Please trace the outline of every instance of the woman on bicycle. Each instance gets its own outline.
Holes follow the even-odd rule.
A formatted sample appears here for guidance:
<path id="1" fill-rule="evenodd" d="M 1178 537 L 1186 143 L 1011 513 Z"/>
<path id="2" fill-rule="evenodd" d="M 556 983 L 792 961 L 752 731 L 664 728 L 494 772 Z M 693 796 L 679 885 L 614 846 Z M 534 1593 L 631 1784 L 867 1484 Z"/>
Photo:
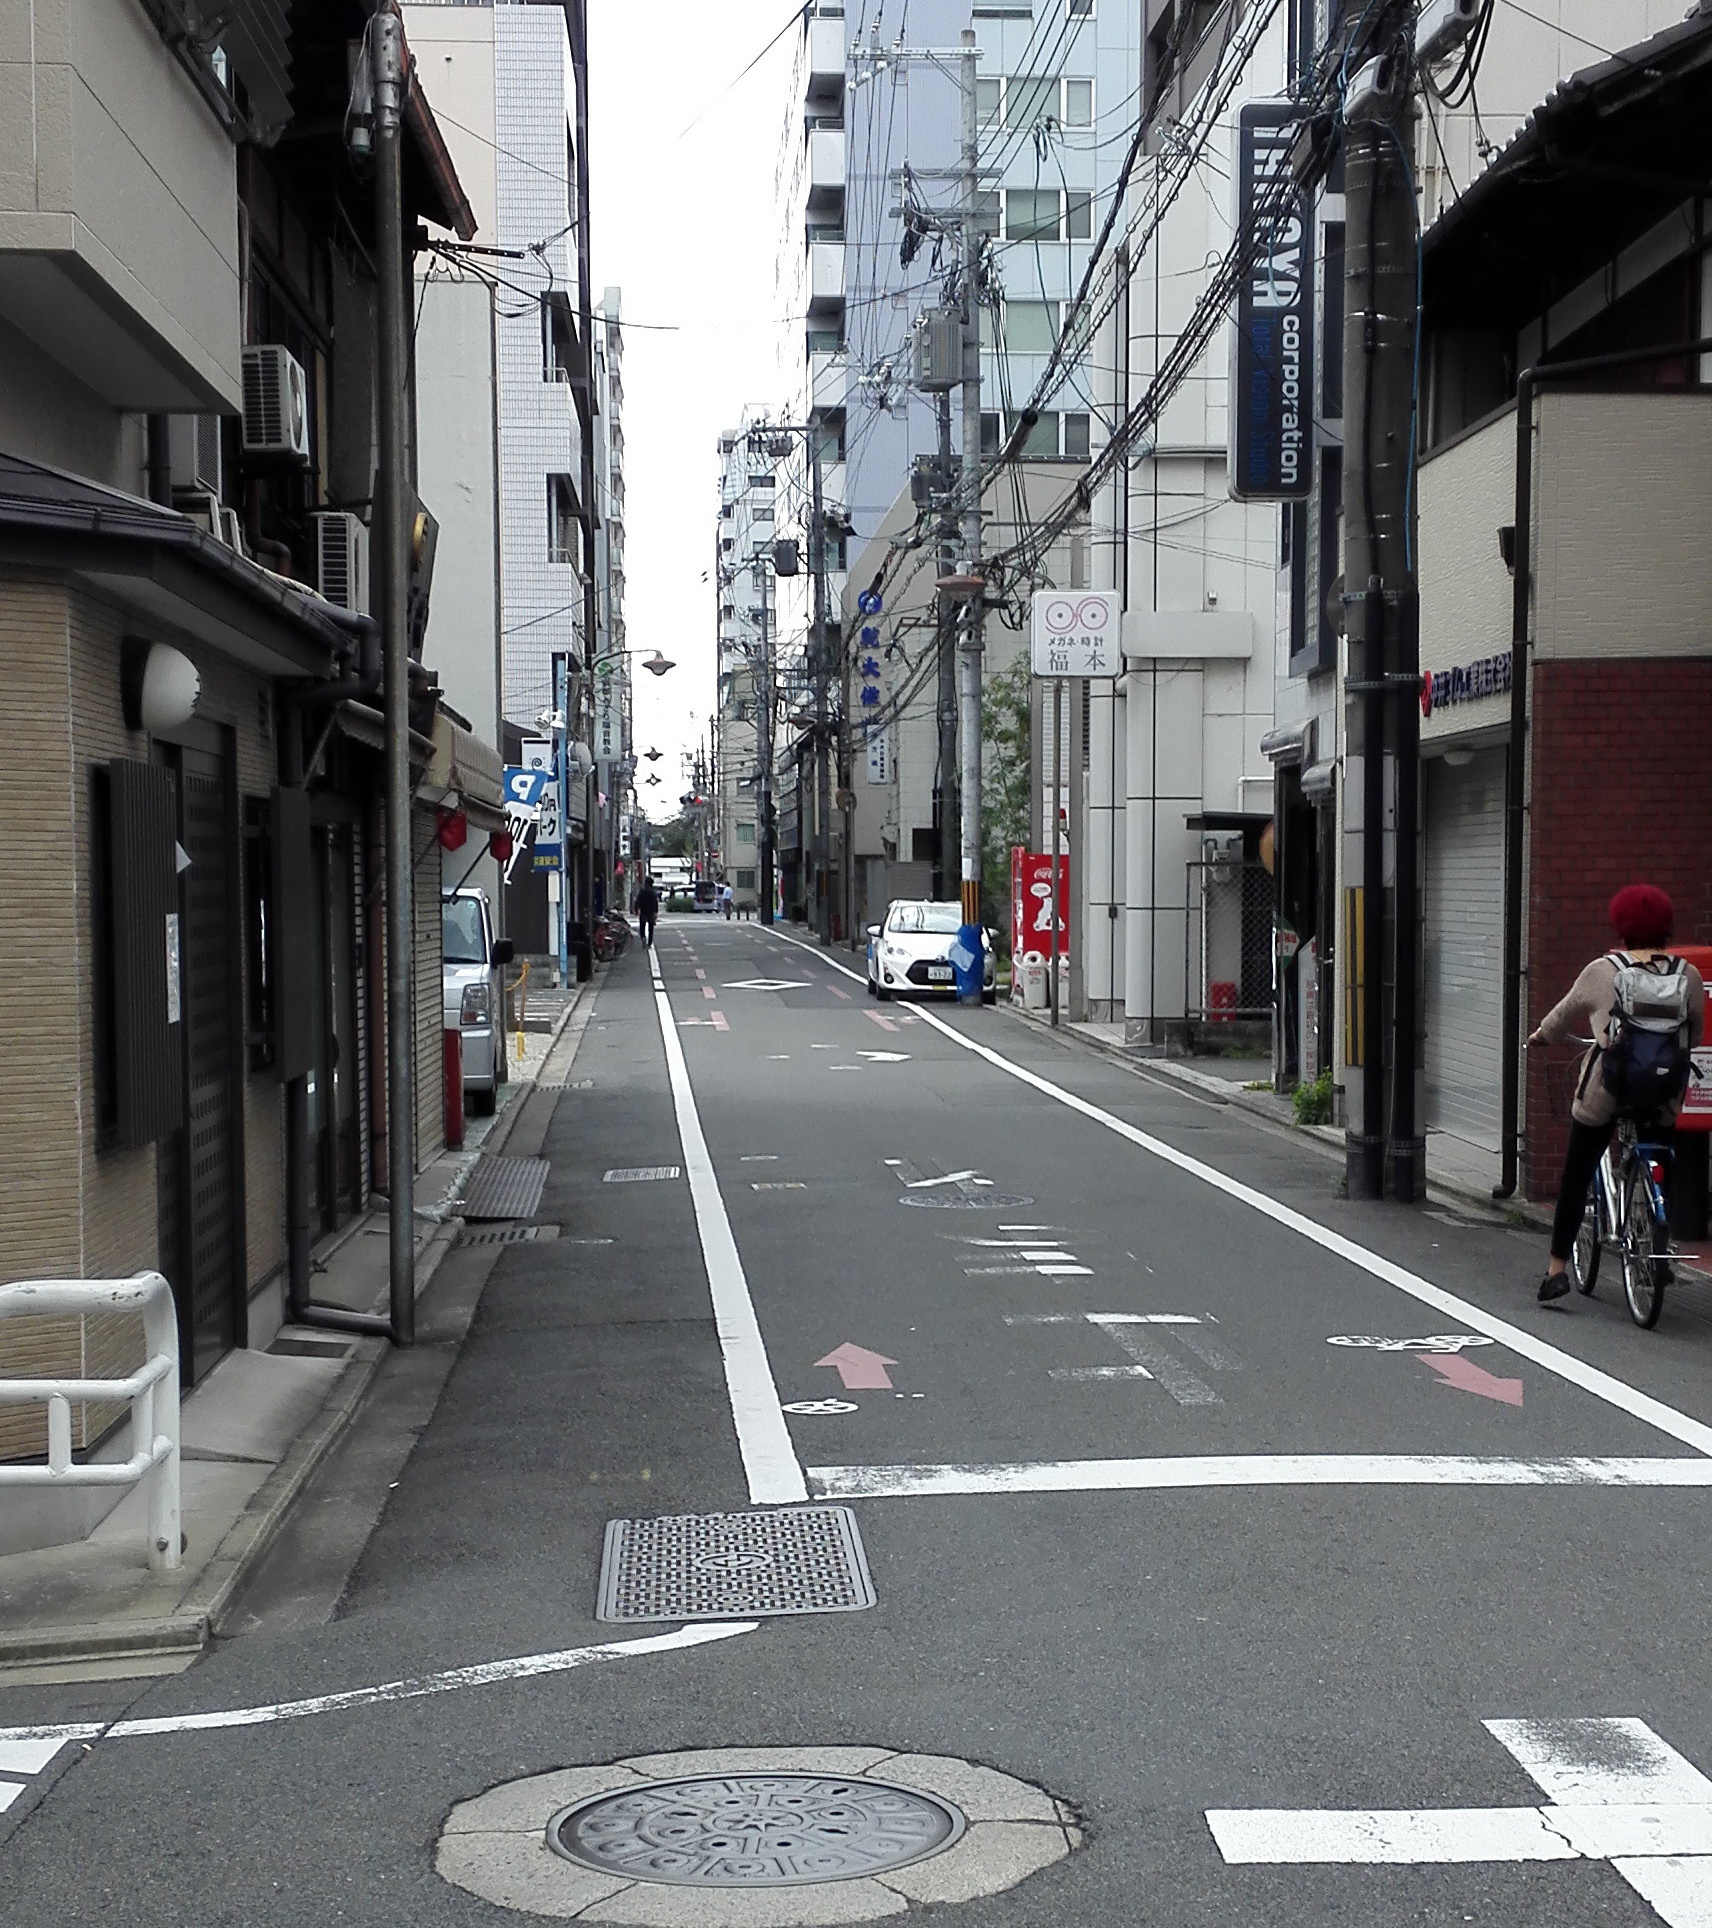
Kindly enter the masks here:
<path id="1" fill-rule="evenodd" d="M 1549 1302 L 1570 1290 L 1567 1267 L 1593 1176 L 1616 1126 L 1619 1105 L 1599 1074 L 1599 1060 L 1607 1044 L 1618 969 L 1617 954 L 1607 953 L 1587 963 L 1568 993 L 1542 1020 L 1528 1040 L 1530 1047 L 1590 1036 L 1597 1041 L 1584 1053 L 1576 1078 L 1568 1148 L 1553 1221 L 1548 1269 L 1538 1288 L 1538 1299 Z M 1626 961 L 1646 966 L 1666 958 L 1673 927 L 1673 905 L 1665 891 L 1643 883 L 1620 889 L 1610 902 L 1609 917 Z M 1688 981 L 1690 1047 L 1699 1043 L 1704 1033 L 1705 987 L 1694 966 L 1680 965 Z M 1667 1143 L 1678 1108 L 1672 1103 L 1653 1134 Z"/>

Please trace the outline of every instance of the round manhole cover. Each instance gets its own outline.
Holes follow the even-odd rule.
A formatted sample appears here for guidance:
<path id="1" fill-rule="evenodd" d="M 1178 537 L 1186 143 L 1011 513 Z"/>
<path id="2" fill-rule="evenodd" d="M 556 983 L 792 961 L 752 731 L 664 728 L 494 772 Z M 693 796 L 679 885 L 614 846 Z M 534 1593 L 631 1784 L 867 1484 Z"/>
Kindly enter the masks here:
<path id="1" fill-rule="evenodd" d="M 964 1833 L 964 1816 L 948 1803 L 916 1790 L 870 1780 L 777 1772 L 683 1779 L 595 1797 L 566 1808 L 548 1823 L 547 1840 L 555 1850 L 573 1862 L 609 1875 L 668 1884 L 723 1887 L 775 1887 L 856 1879 L 917 1862 L 953 1844 Z"/>
<path id="2" fill-rule="evenodd" d="M 1024 1208 L 1034 1203 L 1033 1197 L 984 1190 L 977 1192 L 956 1191 L 906 1194 L 899 1199 L 900 1204 L 917 1208 L 994 1210 Z"/>

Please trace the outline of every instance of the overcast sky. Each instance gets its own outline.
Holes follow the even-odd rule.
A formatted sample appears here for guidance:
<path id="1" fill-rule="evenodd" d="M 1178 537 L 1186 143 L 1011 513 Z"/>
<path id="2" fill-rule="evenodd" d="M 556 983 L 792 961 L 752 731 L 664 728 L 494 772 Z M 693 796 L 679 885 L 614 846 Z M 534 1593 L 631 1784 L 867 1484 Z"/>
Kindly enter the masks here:
<path id="1" fill-rule="evenodd" d="M 663 678 L 636 672 L 636 748 L 659 747 L 660 787 L 639 790 L 649 816 L 671 816 L 682 788 L 680 754 L 707 730 L 715 695 L 715 595 L 710 582 L 717 510 L 717 436 L 752 402 L 783 408 L 789 398 L 775 394 L 781 299 L 775 289 L 777 222 L 773 183 L 796 43 L 794 29 L 734 88 L 729 83 L 792 13 L 789 0 L 731 0 L 657 7 L 633 0 L 601 0 L 589 8 L 593 289 L 620 286 L 625 334 L 626 623 L 630 650 L 660 649 L 679 666 Z"/>

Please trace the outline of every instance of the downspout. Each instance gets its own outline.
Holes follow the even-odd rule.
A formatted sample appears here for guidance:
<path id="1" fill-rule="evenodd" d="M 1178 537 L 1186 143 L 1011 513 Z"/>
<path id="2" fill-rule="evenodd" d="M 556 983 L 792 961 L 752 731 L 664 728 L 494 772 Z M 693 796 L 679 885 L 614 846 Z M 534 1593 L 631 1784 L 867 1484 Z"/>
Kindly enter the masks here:
<path id="1" fill-rule="evenodd" d="M 1501 1180 L 1491 1195 L 1499 1201 L 1513 1197 L 1518 1183 L 1523 980 L 1522 947 L 1522 865 L 1525 846 L 1525 791 L 1531 601 L 1532 432 L 1534 399 L 1540 387 L 1577 379 L 1584 375 L 1712 352 L 1712 336 L 1702 336 L 1687 342 L 1576 359 L 1525 369 L 1518 378 L 1514 510 L 1510 739 L 1506 773 L 1505 874 L 1501 1056 Z"/>
<path id="2" fill-rule="evenodd" d="M 170 416 L 160 413 L 150 413 L 146 419 L 145 465 L 149 500 L 161 506 L 172 508 L 170 438 Z"/>

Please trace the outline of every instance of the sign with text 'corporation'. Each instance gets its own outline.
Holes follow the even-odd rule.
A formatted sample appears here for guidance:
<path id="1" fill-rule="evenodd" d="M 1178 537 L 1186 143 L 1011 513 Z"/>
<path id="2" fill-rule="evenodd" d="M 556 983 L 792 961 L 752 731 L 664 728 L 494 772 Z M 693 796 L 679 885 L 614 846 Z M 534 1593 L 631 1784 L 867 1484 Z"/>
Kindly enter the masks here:
<path id="1" fill-rule="evenodd" d="M 1120 602 L 1115 592 L 1036 590 L 1031 602 L 1031 669 L 1039 677 L 1109 677 L 1121 673 Z"/>
<path id="2" fill-rule="evenodd" d="M 1291 149 L 1299 123 L 1299 109 L 1288 101 L 1251 102 L 1240 109 L 1234 190 L 1237 232 L 1244 233 L 1259 215 L 1258 244 L 1251 267 L 1239 286 L 1232 317 L 1228 411 L 1228 488 L 1238 500 L 1279 500 L 1307 498 L 1313 475 L 1314 344 L 1314 227 L 1309 203 L 1299 191 L 1279 201 L 1278 184 L 1289 179 Z"/>

